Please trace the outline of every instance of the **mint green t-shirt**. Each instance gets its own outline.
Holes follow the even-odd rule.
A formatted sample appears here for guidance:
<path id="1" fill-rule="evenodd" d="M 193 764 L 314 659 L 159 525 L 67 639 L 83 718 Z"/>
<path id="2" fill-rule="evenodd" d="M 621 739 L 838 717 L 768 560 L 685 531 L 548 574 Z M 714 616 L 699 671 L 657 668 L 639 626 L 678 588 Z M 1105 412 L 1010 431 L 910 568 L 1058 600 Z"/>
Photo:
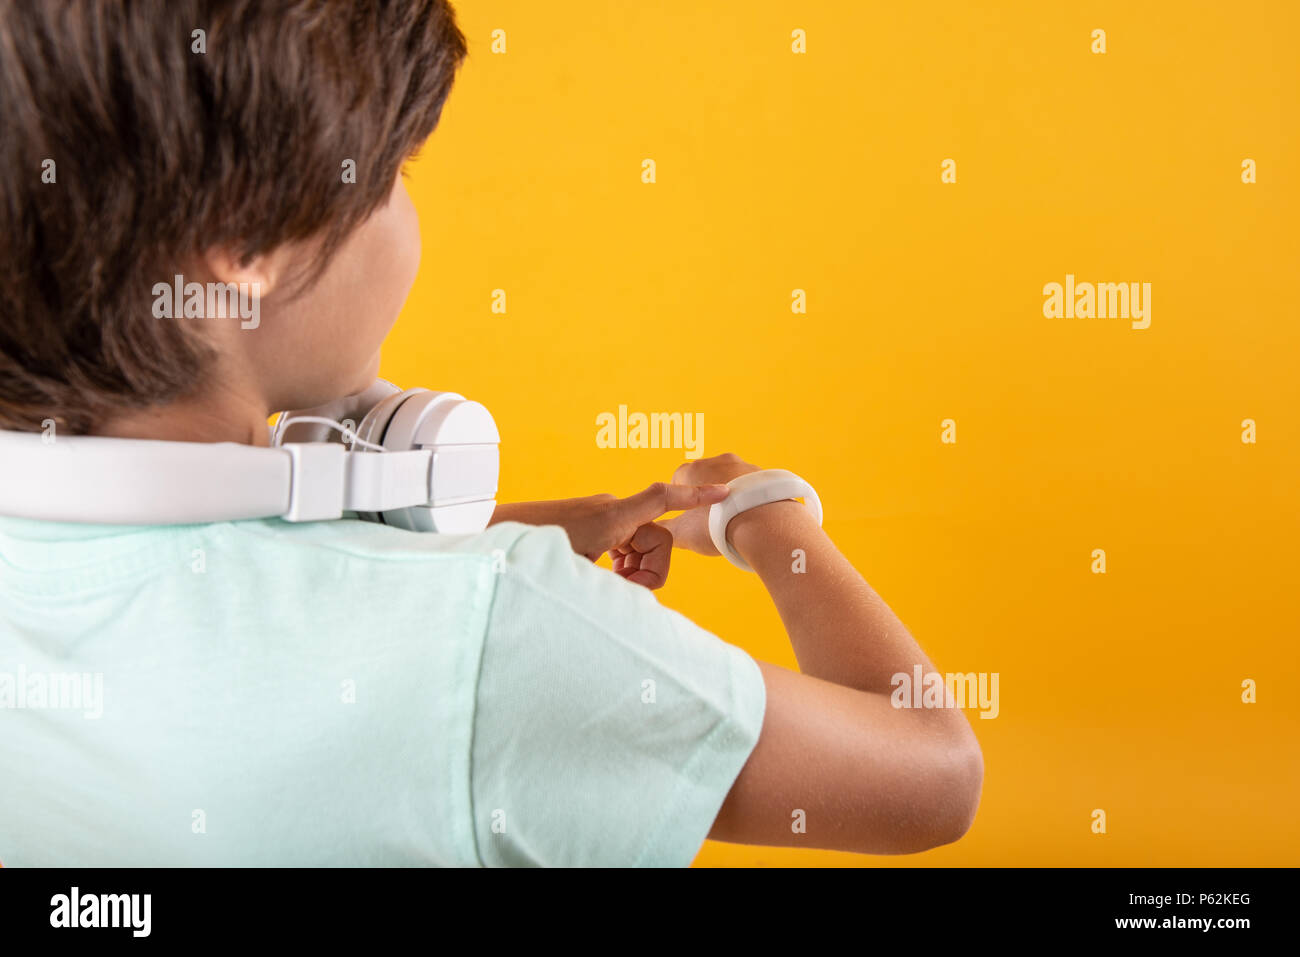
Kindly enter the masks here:
<path id="1" fill-rule="evenodd" d="M 762 676 L 752 657 L 661 605 L 652 593 L 573 554 L 563 529 L 502 523 L 472 537 L 421 534 L 353 520 L 295 525 L 274 520 L 179 526 L 107 527 L 0 518 L 0 862 L 4 865 L 213 865 L 684 866 L 691 862 L 759 735 L 766 702 Z"/>

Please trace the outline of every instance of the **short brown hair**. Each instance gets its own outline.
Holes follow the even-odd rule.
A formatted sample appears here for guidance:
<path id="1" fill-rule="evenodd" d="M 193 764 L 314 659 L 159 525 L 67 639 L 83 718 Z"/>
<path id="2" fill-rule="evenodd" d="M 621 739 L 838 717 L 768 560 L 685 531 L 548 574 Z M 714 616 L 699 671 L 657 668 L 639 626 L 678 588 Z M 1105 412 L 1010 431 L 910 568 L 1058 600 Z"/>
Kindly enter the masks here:
<path id="1" fill-rule="evenodd" d="M 467 47 L 448 0 L 0 0 L 0 428 L 37 431 L 45 418 L 74 433 L 87 432 L 108 412 L 157 404 L 183 396 L 201 383 L 211 349 L 179 324 L 155 320 L 150 303 L 152 284 L 169 279 L 179 259 L 219 245 L 248 258 L 289 242 L 320 239 L 323 263 L 343 239 L 387 199 L 401 165 L 434 130 Z M 355 183 L 341 187 L 344 160 L 355 161 Z"/>

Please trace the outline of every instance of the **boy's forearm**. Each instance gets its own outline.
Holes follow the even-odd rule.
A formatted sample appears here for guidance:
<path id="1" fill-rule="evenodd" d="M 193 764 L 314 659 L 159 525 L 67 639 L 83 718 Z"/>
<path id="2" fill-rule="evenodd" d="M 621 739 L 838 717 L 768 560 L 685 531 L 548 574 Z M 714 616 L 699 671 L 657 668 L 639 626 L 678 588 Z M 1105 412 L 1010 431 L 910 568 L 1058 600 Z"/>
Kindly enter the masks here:
<path id="1" fill-rule="evenodd" d="M 745 512 L 733 519 L 727 531 L 731 543 L 761 578 L 778 609 L 803 673 L 868 692 L 891 693 L 891 676 L 901 672 L 911 674 L 914 665 L 921 664 L 926 673 L 934 669 L 904 625 L 835 546 L 804 506 L 796 502 L 778 502 Z"/>
<path id="2" fill-rule="evenodd" d="M 507 521 L 517 521 L 526 524 L 533 524 L 530 520 L 536 514 L 528 507 L 533 503 L 498 503 L 495 507 L 494 511 L 488 522 L 488 526 Z"/>

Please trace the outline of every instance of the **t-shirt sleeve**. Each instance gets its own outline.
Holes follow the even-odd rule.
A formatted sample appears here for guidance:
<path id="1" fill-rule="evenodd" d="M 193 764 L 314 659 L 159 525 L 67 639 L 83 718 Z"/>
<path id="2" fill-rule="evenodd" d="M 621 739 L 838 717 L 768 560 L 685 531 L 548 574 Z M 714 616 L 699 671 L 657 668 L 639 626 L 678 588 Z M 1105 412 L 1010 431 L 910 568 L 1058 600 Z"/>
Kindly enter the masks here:
<path id="1" fill-rule="evenodd" d="M 562 528 L 551 526 L 524 530 L 501 560 L 478 679 L 471 761 L 472 806 L 479 859 L 487 866 L 689 866 L 733 783 L 759 739 L 766 701 L 762 675 L 752 657 L 659 603 L 653 593 L 575 555 Z"/>

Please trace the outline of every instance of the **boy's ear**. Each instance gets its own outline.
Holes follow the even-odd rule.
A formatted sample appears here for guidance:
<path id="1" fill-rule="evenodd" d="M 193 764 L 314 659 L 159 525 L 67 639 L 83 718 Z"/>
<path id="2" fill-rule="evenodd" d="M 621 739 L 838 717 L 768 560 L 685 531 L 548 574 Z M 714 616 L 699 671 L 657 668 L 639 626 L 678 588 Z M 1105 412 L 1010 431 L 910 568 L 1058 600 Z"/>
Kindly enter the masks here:
<path id="1" fill-rule="evenodd" d="M 230 284 L 249 283 L 261 298 L 270 295 L 283 280 L 291 264 L 292 255 L 287 247 L 282 247 L 268 253 L 255 256 L 246 262 L 241 262 L 234 249 L 212 248 L 203 253 L 203 262 L 217 282 Z"/>

